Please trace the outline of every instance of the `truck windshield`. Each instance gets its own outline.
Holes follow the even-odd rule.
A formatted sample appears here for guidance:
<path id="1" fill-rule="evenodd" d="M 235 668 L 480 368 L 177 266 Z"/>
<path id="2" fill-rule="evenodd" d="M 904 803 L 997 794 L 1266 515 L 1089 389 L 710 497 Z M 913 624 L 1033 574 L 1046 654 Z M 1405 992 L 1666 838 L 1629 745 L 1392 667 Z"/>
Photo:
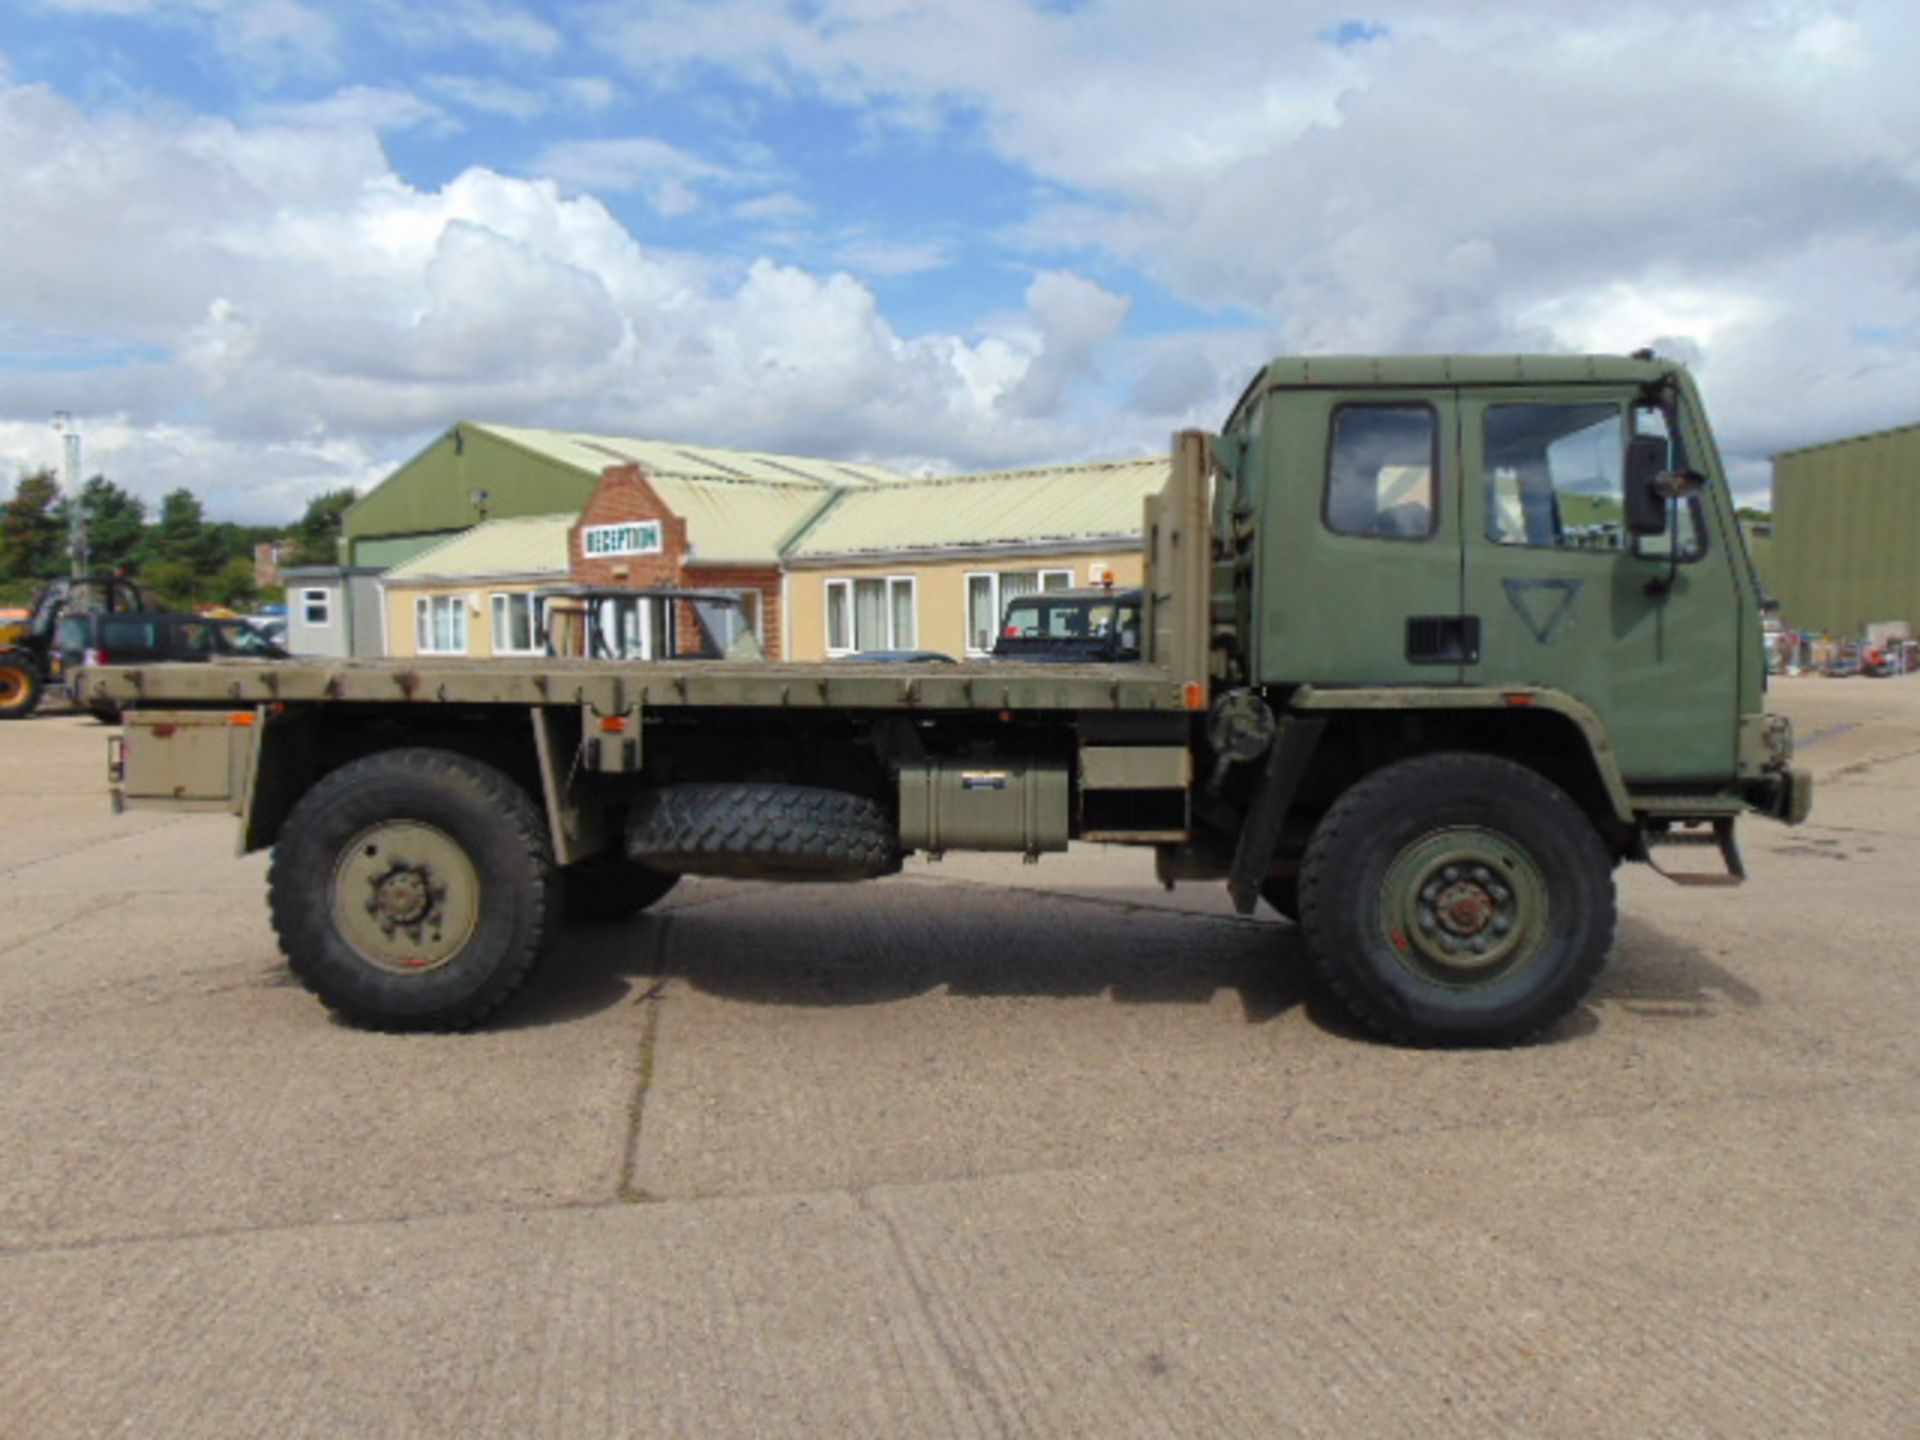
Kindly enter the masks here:
<path id="1" fill-rule="evenodd" d="M 765 659 L 750 617 L 739 600 L 729 595 L 678 594 L 667 590 L 629 593 L 556 594 L 546 597 L 542 613 L 546 651 L 551 655 L 629 661 L 690 659 L 752 661 Z"/>

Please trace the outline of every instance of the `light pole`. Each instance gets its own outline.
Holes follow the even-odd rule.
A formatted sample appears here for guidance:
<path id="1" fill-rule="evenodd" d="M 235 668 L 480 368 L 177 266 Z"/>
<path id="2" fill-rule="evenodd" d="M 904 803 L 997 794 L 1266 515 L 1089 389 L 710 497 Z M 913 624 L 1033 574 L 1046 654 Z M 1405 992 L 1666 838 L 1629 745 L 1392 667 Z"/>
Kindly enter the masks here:
<path id="1" fill-rule="evenodd" d="M 61 437 L 60 487 L 68 502 L 70 566 L 71 575 L 77 579 L 85 576 L 87 565 L 87 543 L 86 522 L 81 500 L 79 476 L 80 468 L 80 435 L 70 412 L 60 411 L 53 418 L 53 427 Z"/>

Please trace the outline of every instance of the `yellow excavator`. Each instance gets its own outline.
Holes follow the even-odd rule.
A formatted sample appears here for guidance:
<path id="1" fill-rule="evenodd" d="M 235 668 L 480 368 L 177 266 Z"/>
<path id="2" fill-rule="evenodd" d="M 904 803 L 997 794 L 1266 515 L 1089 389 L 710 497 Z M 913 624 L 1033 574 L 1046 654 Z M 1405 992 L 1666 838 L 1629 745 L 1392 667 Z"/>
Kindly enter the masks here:
<path id="1" fill-rule="evenodd" d="M 118 575 L 55 579 L 40 592 L 25 620 L 0 621 L 0 720 L 25 718 L 36 710 L 48 685 L 61 680 L 61 657 L 56 641 L 58 622 L 64 614 L 134 613 L 146 610 L 144 597 L 134 582 Z"/>

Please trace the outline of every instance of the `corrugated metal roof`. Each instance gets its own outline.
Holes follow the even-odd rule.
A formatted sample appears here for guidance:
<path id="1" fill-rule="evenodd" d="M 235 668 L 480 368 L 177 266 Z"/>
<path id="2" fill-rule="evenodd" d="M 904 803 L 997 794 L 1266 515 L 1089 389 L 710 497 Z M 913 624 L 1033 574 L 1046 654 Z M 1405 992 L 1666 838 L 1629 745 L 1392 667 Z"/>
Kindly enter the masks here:
<path id="1" fill-rule="evenodd" d="M 832 497 L 823 487 L 796 483 L 779 485 L 740 481 L 722 483 L 647 472 L 648 482 L 668 508 L 687 522 L 692 564 L 777 564 L 781 542 Z"/>
<path id="2" fill-rule="evenodd" d="M 1142 527 L 1142 498 L 1165 487 L 1171 463 L 1163 458 L 1063 466 L 902 483 L 840 494 L 786 551 L 788 559 L 1138 536 Z"/>
<path id="3" fill-rule="evenodd" d="M 579 517 L 574 513 L 491 520 L 439 544 L 386 572 L 388 581 L 417 581 L 551 573 L 564 575 L 569 570 L 568 533 Z"/>
<path id="4" fill-rule="evenodd" d="M 1776 460 L 1802 456 L 1846 446 L 1882 442 L 1892 437 L 1903 436 L 1920 430 L 1920 422 L 1820 442 L 1816 442 L 1777 453 L 1772 457 Z"/>
<path id="5" fill-rule="evenodd" d="M 907 478 L 883 467 L 840 461 L 732 450 L 709 446 L 494 424 L 471 424 L 470 429 L 483 430 L 533 452 L 597 476 L 606 466 L 638 462 L 650 478 L 668 476 L 699 480 L 734 480 L 835 489 L 902 483 Z"/>

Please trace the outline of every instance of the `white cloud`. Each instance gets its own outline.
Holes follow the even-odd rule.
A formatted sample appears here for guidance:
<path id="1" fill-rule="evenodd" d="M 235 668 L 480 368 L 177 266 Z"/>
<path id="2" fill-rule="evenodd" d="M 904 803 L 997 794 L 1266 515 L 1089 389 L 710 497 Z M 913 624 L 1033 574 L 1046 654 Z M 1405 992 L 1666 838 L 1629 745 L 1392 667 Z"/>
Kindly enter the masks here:
<path id="1" fill-rule="evenodd" d="M 384 88 L 351 85 L 322 100 L 261 106 L 257 112 L 258 119 L 277 125 L 321 127 L 350 131 L 395 131 L 422 127 L 448 133 L 455 127 L 442 109 L 410 93 Z"/>
<path id="2" fill-rule="evenodd" d="M 458 417 L 589 428 L 884 460 L 935 456 L 962 467 L 997 466 L 1126 446 L 1124 432 L 1077 416 L 1074 398 L 1124 314 L 1126 301 L 1068 272 L 1046 272 L 1030 286 L 1027 309 L 982 335 L 902 338 L 858 280 L 761 261 L 739 268 L 645 247 L 595 199 L 568 197 L 555 183 L 472 169 L 435 190 L 413 188 L 392 172 L 371 132 L 305 125 L 244 126 L 180 116 L 90 116 L 39 88 L 0 93 L 0 168 L 14 176 L 10 225 L 0 232 L 0 331 L 98 358 L 93 367 L 9 387 L 0 455 L 23 465 L 45 450 L 45 412 L 64 407 L 81 417 L 95 462 L 148 497 L 187 483 L 226 515 L 290 514 L 303 494 L 373 473 Z M 647 149 L 642 157 L 678 164 L 677 152 Z"/>
<path id="3" fill-rule="evenodd" d="M 1057 415 L 1070 388 L 1093 375 L 1096 353 L 1121 330 L 1132 302 L 1072 273 L 1048 272 L 1037 276 L 1024 295 L 1031 320 L 1032 359 L 1016 382 L 1005 391 L 1002 404 L 1013 414 L 1041 418 Z"/>
<path id="4" fill-rule="evenodd" d="M 531 169 L 577 191 L 643 195 L 658 214 L 670 217 L 683 215 L 699 207 L 698 185 L 736 180 L 735 174 L 654 137 L 634 136 L 614 139 L 562 142 L 545 148 L 533 162 Z"/>
<path id="5" fill-rule="evenodd" d="M 604 110 L 613 104 L 620 92 L 613 82 L 603 77 L 593 76 L 575 76 L 559 81 L 562 93 L 569 104 L 579 109 L 591 111 Z"/>
<path id="6" fill-rule="evenodd" d="M 551 58 L 565 49 L 566 39 L 556 27 L 527 7 L 493 0 L 435 0 L 430 4 L 420 4 L 413 0 L 376 0 L 367 7 L 381 31 L 404 45 L 421 50 L 444 50 L 478 45 L 506 60 Z"/>
<path id="7" fill-rule="evenodd" d="M 669 0 L 602 15 L 594 54 L 619 53 L 632 90 L 658 86 L 716 136 L 699 154 L 652 135 L 549 143 L 524 179 L 477 167 L 434 189 L 411 186 L 386 163 L 378 131 L 450 123 L 427 99 L 364 86 L 240 123 L 168 112 L 85 112 L 36 87 L 0 88 L 0 172 L 9 175 L 9 225 L 0 228 L 0 333 L 61 354 L 130 358 L 58 375 L 11 375 L 0 411 L 39 418 L 50 388 L 79 387 L 67 408 L 200 434 L 236 448 L 344 438 L 381 457 L 464 414 L 972 466 L 1157 449 L 1169 424 L 1216 420 L 1261 354 L 1284 349 L 1625 349 L 1653 341 L 1696 360 L 1737 472 L 1750 483 L 1772 447 L 1913 420 L 1920 366 L 1920 99 L 1897 60 L 1920 49 L 1920 10 L 1894 0 L 1630 0 L 1492 7 L 1455 0 L 1382 0 L 1360 12 L 1325 1 L 1216 0 L 1177 7 L 1137 0 L 1042 8 L 1019 0 Z M 1026 189 L 1028 211 L 995 236 L 1035 278 L 1021 310 L 906 340 L 857 276 L 904 277 L 978 255 L 976 236 L 881 229 L 830 206 L 759 119 L 770 95 L 844 102 L 876 138 L 875 166 L 896 140 L 988 149 Z M 527 61 L 502 75 L 429 67 L 423 93 L 453 108 L 529 118 L 615 104 L 610 81 L 567 77 L 566 35 L 533 9 L 474 0 L 448 8 L 367 0 L 326 13 L 382 25 L 395 44 L 428 50 L 484 44 Z M 333 21 L 294 0 L 153 0 L 146 13 L 281 64 L 307 46 L 302 94 L 337 61 Z M 728 213 L 802 265 L 705 259 L 645 245 L 591 195 L 638 196 L 657 214 Z M 1233 329 L 1130 338 L 1127 288 L 1141 274 L 1172 300 L 1216 311 Z"/>
<path id="8" fill-rule="evenodd" d="M 548 97 L 535 88 L 496 78 L 437 73 L 423 78 L 424 87 L 450 103 L 469 110 L 525 121 L 545 113 L 552 106 Z"/>
<path id="9" fill-rule="evenodd" d="M 1895 58 L 1920 52 L 1920 10 L 1901 0 L 1722 0 L 1678 10 L 1660 0 L 1627 0 L 1605 7 L 1555 0 L 1520 6 L 1381 0 L 1360 12 L 1325 2 L 1283 6 L 1240 0 L 1172 7 L 1136 0 L 1098 0 L 1051 12 L 1015 0 L 831 1 L 770 7 L 752 0 L 654 5 L 613 32 L 639 83 L 721 67 L 747 85 L 841 101 L 879 124 L 898 113 L 946 124 L 954 144 L 976 140 L 1041 184 L 1031 214 L 1005 237 L 1053 258 L 1093 251 L 1146 272 L 1179 298 L 1253 315 L 1279 347 L 1309 351 L 1565 348 L 1667 337 L 1700 355 L 1738 453 L 1750 467 L 1766 446 L 1851 423 L 1909 422 L 1920 387 L 1920 95 Z M 1138 396 L 1156 406 L 1178 391 L 1164 359 Z M 1370 23 L 1365 43 L 1327 43 L 1356 15 Z"/>
<path id="10" fill-rule="evenodd" d="M 732 214 L 737 218 L 756 221 L 789 222 L 804 219 L 812 213 L 813 207 L 801 198 L 789 192 L 777 192 L 737 203 L 732 208 Z"/>
<path id="11" fill-rule="evenodd" d="M 118 414 L 85 416 L 81 424 L 83 475 L 105 474 L 136 492 L 153 510 L 162 495 L 184 486 L 203 499 L 214 518 L 242 523 L 277 523 L 294 517 L 312 495 L 349 485 L 364 493 L 392 468 L 351 438 L 291 438 L 266 443 L 236 442 L 203 425 L 157 424 Z M 0 451 L 11 473 L 2 478 L 8 490 L 21 474 L 58 466 L 58 440 L 48 423 L 0 420 Z"/>
<path id="12" fill-rule="evenodd" d="M 897 241 L 864 234 L 845 237 L 833 245 L 831 252 L 834 261 L 860 275 L 895 277 L 919 274 L 945 268 L 951 261 L 949 246 L 936 242 Z"/>

